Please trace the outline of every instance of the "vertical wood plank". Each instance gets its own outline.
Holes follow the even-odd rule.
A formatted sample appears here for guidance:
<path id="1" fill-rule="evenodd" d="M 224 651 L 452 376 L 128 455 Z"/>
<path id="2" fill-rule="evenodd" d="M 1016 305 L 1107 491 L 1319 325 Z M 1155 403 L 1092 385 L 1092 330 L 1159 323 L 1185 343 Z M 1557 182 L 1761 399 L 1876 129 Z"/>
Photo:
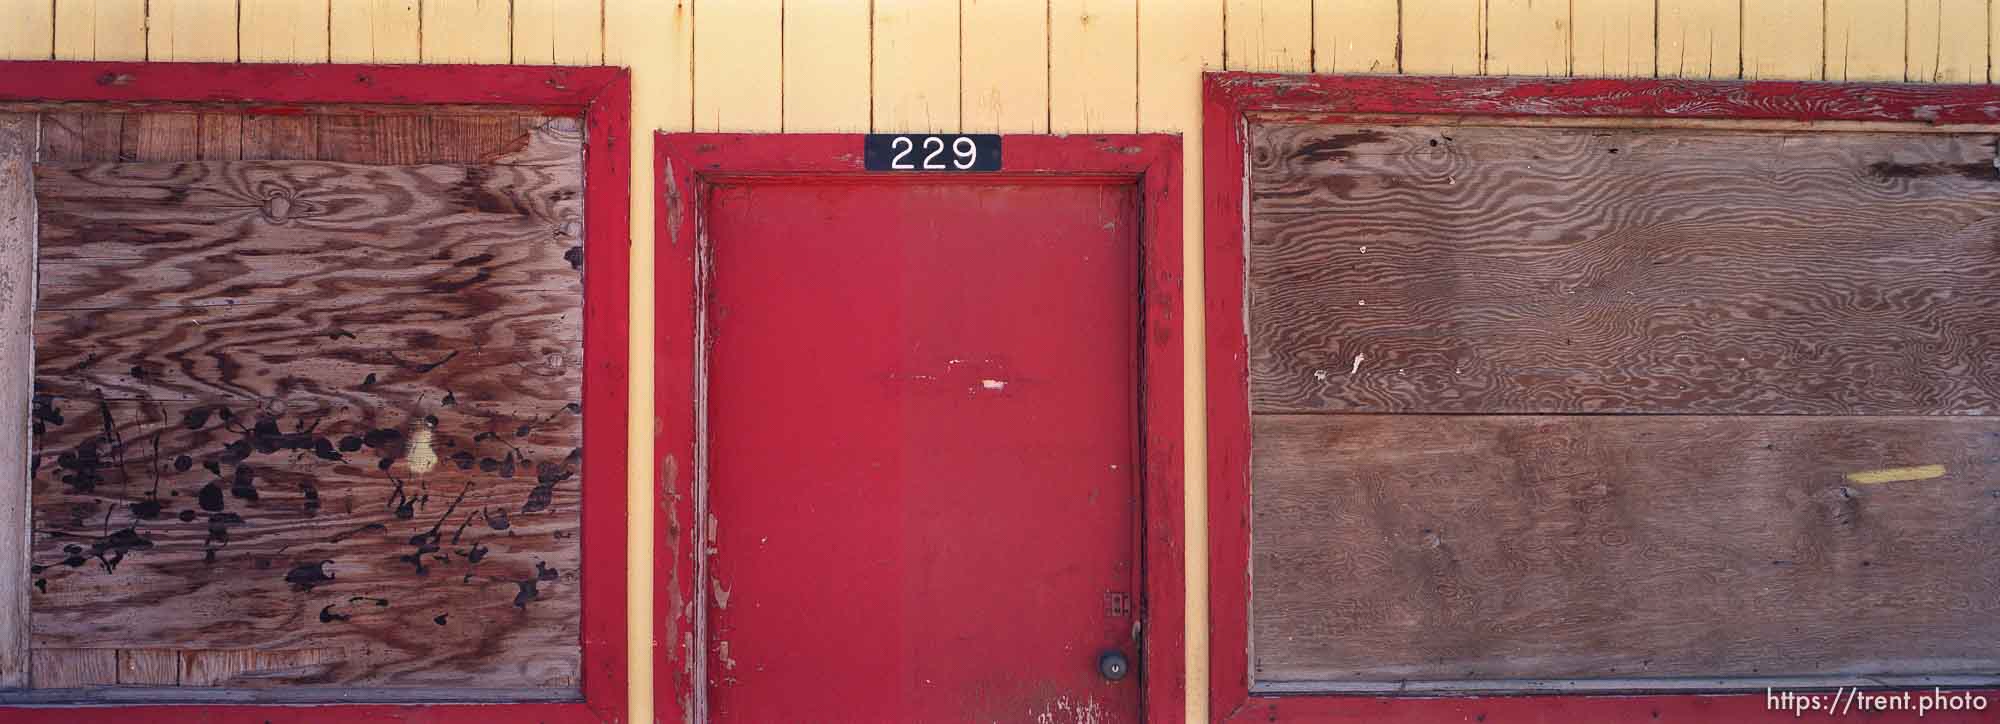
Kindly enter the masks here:
<path id="1" fill-rule="evenodd" d="M 1824 17 L 1826 32 L 1825 74 L 1828 80 L 1847 81 L 1905 81 L 1907 53 L 1906 19 L 1909 9 L 1904 2 L 1890 2 L 1883 0 L 1825 0 Z"/>
<path id="2" fill-rule="evenodd" d="M 117 662 L 116 683 L 123 685 L 173 686 L 179 685 L 180 654 L 173 649 L 126 649 L 117 651 Z"/>
<path id="3" fill-rule="evenodd" d="M 1313 0 L 1225 0 L 1225 65 L 1227 69 L 1274 72 L 1311 72 L 1313 65 Z"/>
<path id="4" fill-rule="evenodd" d="M 1315 0 L 1313 19 L 1314 71 L 1324 73 L 1394 73 L 1400 70 L 1398 55 L 1400 19 L 1399 0 Z"/>
<path id="5" fill-rule="evenodd" d="M 39 160 L 43 162 L 88 161 L 117 161 L 123 122 L 127 114 L 62 112 L 41 114 Z"/>
<path id="6" fill-rule="evenodd" d="M 1473 75 L 1481 71 L 1484 54 L 1484 0 L 1403 0 L 1401 27 L 1403 73 L 1445 75 Z"/>
<path id="7" fill-rule="evenodd" d="M 1202 122 L 1201 71 L 1221 67 L 1223 49 L 1221 5 L 1211 0 L 1146 0 L 1139 6 L 1139 114 L 1142 131 L 1181 132 L 1183 145 L 1182 243 L 1183 263 L 1183 353 L 1188 367 L 1183 382 L 1184 399 L 1190 401 L 1183 413 L 1185 469 L 1183 521 L 1186 585 L 1184 625 L 1186 701 L 1182 721 L 1207 722 L 1208 664 L 1206 466 L 1205 394 L 1203 304 L 1201 157 Z M 1171 719 L 1171 712 L 1161 712 L 1156 718 Z"/>
<path id="8" fill-rule="evenodd" d="M 874 17 L 873 128 L 878 131 L 957 131 L 961 126 L 958 32 L 940 32 L 940 28 L 959 28 L 958 4 L 910 0 L 876 0 Z"/>
<path id="9" fill-rule="evenodd" d="M 0 59 L 13 60 L 45 60 L 53 58 L 54 6 L 51 0 L 0 0 L 0 17 L 9 18 L 8 22 L 0 25 Z"/>
<path id="10" fill-rule="evenodd" d="M 781 36 L 781 0 L 735 0 L 731 2 L 700 5 L 695 26 L 694 99 L 696 129 L 706 131 L 777 131 L 783 129 L 783 76 Z"/>
<path id="11" fill-rule="evenodd" d="M 33 370 L 32 324 L 35 295 L 36 221 L 31 173 L 38 142 L 38 116 L 31 114 L 0 114 L 0 412 L 0 476 L 0 580 L 8 581 L 0 596 L 0 689 L 26 687 L 29 683 L 30 602 L 29 539 L 30 524 L 29 437 L 28 412 L 31 406 Z"/>
<path id="12" fill-rule="evenodd" d="M 318 118 L 312 116 L 287 115 L 283 116 L 244 116 L 239 152 L 243 160 L 314 160 L 318 158 L 317 129 Z"/>
<path id="13" fill-rule="evenodd" d="M 1048 21 L 1046 5 L 1015 0 L 964 0 L 961 9 L 967 32 L 962 35 L 962 128 L 968 132 L 1045 133 L 1048 120 Z"/>
<path id="14" fill-rule="evenodd" d="M 1486 53 L 1482 72 L 1497 75 L 1559 76 L 1569 74 L 1570 50 L 1569 3 L 1556 0 L 1488 0 Z"/>
<path id="15" fill-rule="evenodd" d="M 221 113 L 217 114 L 202 114 L 199 118 L 199 158 L 206 160 L 239 160 L 243 158 L 242 151 L 244 116 L 240 114 Z"/>
<path id="16" fill-rule="evenodd" d="M 232 62 L 238 60 L 237 0 L 149 0 L 146 7 L 147 59 L 157 61 L 209 61 Z"/>
<path id="17" fill-rule="evenodd" d="M 122 128 L 119 158 L 123 160 L 144 162 L 193 160 L 197 157 L 201 138 L 198 115 L 182 113 L 146 113 L 127 115 Z"/>
<path id="18" fill-rule="evenodd" d="M 1984 0 L 1909 0 L 1909 48 L 1906 75 L 1909 81 L 1935 83 L 1974 83 L 1987 82 L 1988 3 Z"/>
<path id="19" fill-rule="evenodd" d="M 692 128 L 693 0 L 605 0 L 605 63 L 631 68 L 632 96 L 629 170 L 631 197 L 635 199 L 655 199 L 654 130 L 683 131 Z M 655 564 L 675 571 L 674 560 L 655 561 L 655 527 L 652 515 L 630 516 L 625 544 L 629 552 L 626 609 L 642 615 L 629 626 L 627 675 L 634 682 L 655 682 L 653 641 L 679 654 L 670 667 L 689 660 L 691 652 L 682 648 L 683 632 L 674 625 L 682 612 L 653 607 Z M 637 510 L 655 505 L 653 443 L 655 407 L 652 375 L 634 374 L 628 381 L 629 410 L 626 499 Z M 694 712 L 671 686 L 656 692 L 649 686 L 631 686 L 627 694 L 629 721 L 694 719 Z M 654 238 L 656 204 L 637 201 L 630 205 L 630 269 L 651 271 L 655 266 L 656 246 L 670 246 L 671 240 Z M 652 274 L 633 273 L 628 296 L 631 335 L 637 339 L 654 340 L 657 327 Z M 632 344 L 627 357 L 632 369 L 654 370 L 656 344 Z M 669 254 L 683 254 L 686 250 L 669 248 Z"/>
<path id="20" fill-rule="evenodd" d="M 785 131 L 823 131 L 866 132 L 869 124 L 869 15 L 866 3 L 789 3 L 784 7 L 783 59 L 783 118 Z"/>
<path id="21" fill-rule="evenodd" d="M 1572 6 L 1572 30 L 1571 73 L 1580 76 L 1612 77 L 1651 77 L 1657 74 L 1654 25 L 1655 3 L 1651 0 L 1576 0 Z"/>
<path id="22" fill-rule="evenodd" d="M 460 63 L 503 64 L 511 61 L 510 14 L 508 0 L 424 0 L 419 4 L 422 15 L 420 56 L 425 63 Z"/>
<path id="23" fill-rule="evenodd" d="M 58 0 L 55 10 L 55 55 L 58 60 L 137 61 L 147 58 L 146 0 Z"/>
<path id="24" fill-rule="evenodd" d="M 240 55 L 243 62 L 271 62 L 316 63 L 328 61 L 329 11 L 327 0 L 257 0 L 241 4 Z"/>
<path id="25" fill-rule="evenodd" d="M 117 657 L 115 649 L 60 649 L 36 648 L 31 652 L 32 688 L 47 689 L 76 688 L 116 684 L 117 679 Z"/>
<path id="26" fill-rule="evenodd" d="M 1137 127 L 1137 4 L 1135 0 L 1052 0 L 1050 7 L 1050 124 L 1052 132 L 1135 132 Z"/>
<path id="27" fill-rule="evenodd" d="M 1703 78 L 1721 79 L 1742 77 L 1742 24 L 1740 0 L 1658 0 L 1657 64 L 1659 76 L 1668 77 Z"/>
<path id="28" fill-rule="evenodd" d="M 1825 78 L 1826 58 L 1824 51 L 1825 19 L 1823 0 L 1745 0 L 1743 6 L 1743 76 L 1748 79 L 1820 80 Z"/>
<path id="29" fill-rule="evenodd" d="M 407 63 L 419 61 L 421 57 L 420 16 L 417 0 L 331 0 L 329 23 L 329 55 L 333 62 Z"/>
<path id="30" fill-rule="evenodd" d="M 512 28 L 513 62 L 518 64 L 591 65 L 601 64 L 603 56 L 601 8 L 598 3 L 569 0 L 514 0 Z"/>

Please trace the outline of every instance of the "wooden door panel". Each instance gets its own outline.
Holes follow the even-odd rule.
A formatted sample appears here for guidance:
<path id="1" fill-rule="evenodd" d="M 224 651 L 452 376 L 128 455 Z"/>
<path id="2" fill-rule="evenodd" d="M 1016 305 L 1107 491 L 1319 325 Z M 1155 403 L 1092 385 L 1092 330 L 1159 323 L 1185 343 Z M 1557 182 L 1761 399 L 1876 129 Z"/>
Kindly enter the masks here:
<path id="1" fill-rule="evenodd" d="M 718 720 L 1132 720 L 1138 713 L 1138 677 L 1108 683 L 1095 671 L 1099 653 L 1115 648 L 1136 657 L 1138 476 L 1136 200 L 1130 188 L 1087 185 L 866 184 L 722 185 L 707 201 L 714 281 L 708 316 L 713 343 L 708 390 L 710 585 L 708 672 L 712 712 Z"/>

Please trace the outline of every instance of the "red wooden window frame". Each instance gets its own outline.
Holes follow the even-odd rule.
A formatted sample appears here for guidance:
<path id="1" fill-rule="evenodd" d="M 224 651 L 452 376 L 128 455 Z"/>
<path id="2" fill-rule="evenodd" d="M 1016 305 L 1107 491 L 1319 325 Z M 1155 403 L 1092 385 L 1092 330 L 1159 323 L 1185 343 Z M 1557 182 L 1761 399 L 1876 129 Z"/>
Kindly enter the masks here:
<path id="1" fill-rule="evenodd" d="M 2000 124 L 2000 87 L 1964 85 L 1872 85 L 1794 82 L 1354 76 L 1308 76 L 1226 72 L 1204 75 L 1204 198 L 1211 644 L 1211 718 L 1217 722 L 1288 719 L 1382 722 L 1482 721 L 1580 722 L 1682 720 L 1705 721 L 1788 721 L 1796 718 L 1791 710 L 1768 711 L 1764 693 L 1717 694 L 1462 696 L 1396 697 L 1377 695 L 1267 695 L 1250 691 L 1249 651 L 1251 427 L 1246 333 L 1247 125 L 1254 116 L 1332 123 L 1420 122 L 1427 116 L 1535 117 L 1539 118 L 1901 122 L 1917 124 Z M 1935 713 L 1924 721 L 1952 720 L 1968 714 Z M 2000 699 L 2000 690 L 1984 690 L 1989 699 Z M 1968 713 L 1989 721 L 1993 711 Z M 1915 720 L 1912 713 L 1883 718 Z"/>
<path id="2" fill-rule="evenodd" d="M 703 545 L 696 516 L 704 478 L 699 474 L 701 366 L 707 352 L 701 322 L 707 241 L 702 218 L 705 198 L 716 185 L 750 183 L 927 183 L 941 180 L 924 174 L 863 174 L 862 134 L 761 134 L 659 133 L 656 138 L 657 417 L 658 501 L 656 512 L 655 697 L 659 720 L 694 721 L 705 713 L 702 669 L 706 658 L 697 624 L 705 606 L 699 579 Z M 1142 711 L 1165 720 L 1181 716 L 1185 698 L 1183 526 L 1183 411 L 1181 139 L 1176 135 L 1004 136 L 1005 169 L 996 173 L 952 173 L 952 182 L 1089 183 L 1132 186 L 1140 193 L 1141 335 L 1142 545 L 1145 600 Z"/>
<path id="3" fill-rule="evenodd" d="M 208 704 L 0 707 L 0 720 L 11 722 L 239 722 L 374 721 L 491 722 L 497 719 L 554 722 L 619 722 L 627 717 L 627 454 L 629 338 L 630 80 L 626 69 L 434 65 L 422 66 L 57 62 L 0 62 L 0 103 L 94 103 L 120 110 L 173 110 L 199 106 L 210 113 L 297 114 L 310 106 L 353 105 L 355 114 L 386 105 L 517 105 L 552 115 L 581 118 L 585 126 L 585 254 L 590 264 L 584 287 L 584 476 L 581 593 L 582 701 L 505 704 Z"/>

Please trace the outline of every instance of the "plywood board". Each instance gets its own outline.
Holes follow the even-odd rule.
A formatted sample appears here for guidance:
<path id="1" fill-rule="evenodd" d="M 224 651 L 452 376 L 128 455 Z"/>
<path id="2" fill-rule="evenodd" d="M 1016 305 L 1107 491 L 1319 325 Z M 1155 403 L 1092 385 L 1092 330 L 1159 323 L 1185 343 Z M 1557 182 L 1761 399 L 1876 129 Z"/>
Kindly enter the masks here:
<path id="1" fill-rule="evenodd" d="M 572 121 L 551 122 L 528 134 L 519 118 L 431 117 L 418 124 L 308 116 L 243 127 L 241 154 L 370 159 L 382 166 L 335 161 L 46 162 L 39 167 L 44 286 L 36 399 L 35 646 L 41 650 L 179 650 L 175 676 L 182 686 L 262 687 L 288 684 L 574 691 L 578 666 L 577 591 L 580 416 L 580 131 Z"/>
<path id="2" fill-rule="evenodd" d="M 29 670 L 29 602 L 27 548 L 29 540 L 28 421 L 25 415 L 32 395 L 36 228 L 31 170 L 38 138 L 38 117 L 32 114 L 0 114 L 0 410 L 13 411 L 0 417 L 0 581 L 12 582 L 0 587 L 0 689 L 27 686 Z"/>
<path id="3" fill-rule="evenodd" d="M 1262 415 L 1254 421 L 1252 544 L 1254 677 L 1261 682 L 1362 682 L 1749 677 L 1990 673 L 2000 666 L 2000 628 L 1992 624 L 2000 570 L 1990 542 L 1999 533 L 2000 421 L 1992 418 L 1860 417 Z"/>
<path id="4" fill-rule="evenodd" d="M 1260 412 L 1475 412 L 1797 414 L 2000 414 L 2000 249 L 1993 245 L 2000 191 L 1991 136 L 1970 134 L 1796 133 L 1481 127 L 1375 127 L 1263 124 L 1253 129 L 1250 346 L 1253 408 Z"/>

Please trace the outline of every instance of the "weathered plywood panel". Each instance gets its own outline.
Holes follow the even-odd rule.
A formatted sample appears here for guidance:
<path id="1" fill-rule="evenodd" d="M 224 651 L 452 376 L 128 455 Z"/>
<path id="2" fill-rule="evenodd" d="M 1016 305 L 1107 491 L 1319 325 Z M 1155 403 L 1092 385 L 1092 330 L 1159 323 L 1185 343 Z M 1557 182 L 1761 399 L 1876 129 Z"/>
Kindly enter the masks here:
<path id="1" fill-rule="evenodd" d="M 33 684 L 34 688 L 59 689 L 108 685 L 117 683 L 117 651 L 112 649 L 37 649 L 32 652 Z"/>
<path id="2" fill-rule="evenodd" d="M 294 684 L 571 690 L 577 685 L 581 283 L 580 132 L 562 120 L 508 146 L 515 152 L 442 164 L 367 165 L 325 161 L 45 163 L 38 167 L 45 287 L 37 324 L 40 359 L 35 402 L 34 644 L 39 649 L 179 650 L 174 676 L 181 686 L 253 687 Z M 415 137 L 407 127 L 310 118 L 286 129 L 243 151 L 364 158 L 381 138 Z M 429 118 L 421 127 L 441 139 L 429 155 L 461 154 L 523 131 L 514 117 Z M 378 162 L 412 154 L 392 148 Z"/>
<path id="3" fill-rule="evenodd" d="M 1858 133 L 1772 133 L 1607 129 L 1270 125 L 1253 130 L 1250 345 L 1253 407 L 1260 412 L 1574 412 L 1764 414 L 1996 414 L 2000 405 L 2000 225 L 1993 213 L 2000 196 L 1989 135 Z"/>
<path id="4" fill-rule="evenodd" d="M 29 541 L 28 422 L 24 412 L 29 409 L 33 371 L 33 313 L 35 297 L 35 219 L 31 172 L 38 136 L 38 117 L 31 114 L 0 114 L 0 410 L 13 411 L 0 417 L 0 581 L 11 582 L 0 586 L 0 689 L 24 687 L 29 683 L 29 603 L 27 547 Z"/>
<path id="5" fill-rule="evenodd" d="M 1252 623 L 1257 681 L 1380 682 L 1458 680 L 1990 673 L 2000 667 L 2000 563 L 1990 543 L 2000 532 L 1999 418 L 1597 416 L 1265 416 L 1254 420 Z"/>

